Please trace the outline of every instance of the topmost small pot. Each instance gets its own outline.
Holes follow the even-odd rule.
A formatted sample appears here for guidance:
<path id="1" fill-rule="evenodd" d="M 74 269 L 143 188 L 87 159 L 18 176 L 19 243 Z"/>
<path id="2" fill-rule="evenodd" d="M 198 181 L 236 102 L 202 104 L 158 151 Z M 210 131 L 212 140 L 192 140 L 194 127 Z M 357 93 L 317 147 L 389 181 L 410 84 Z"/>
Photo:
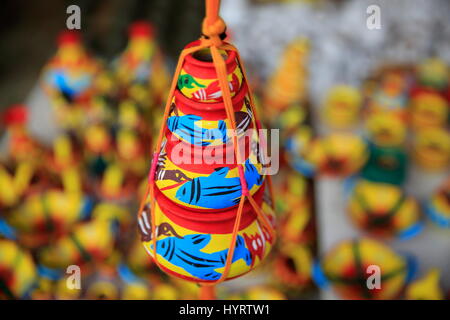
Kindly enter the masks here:
<path id="1" fill-rule="evenodd" d="M 223 102 L 223 97 L 215 67 L 209 49 L 206 48 L 187 55 L 183 64 L 178 80 L 177 88 L 188 98 L 200 102 Z M 238 93 L 243 81 L 243 76 L 237 62 L 235 51 L 231 51 L 220 50 L 221 53 L 225 60 L 231 97 L 235 96 Z M 189 44 L 184 48 L 189 48 L 200 44 L 200 39 Z"/>

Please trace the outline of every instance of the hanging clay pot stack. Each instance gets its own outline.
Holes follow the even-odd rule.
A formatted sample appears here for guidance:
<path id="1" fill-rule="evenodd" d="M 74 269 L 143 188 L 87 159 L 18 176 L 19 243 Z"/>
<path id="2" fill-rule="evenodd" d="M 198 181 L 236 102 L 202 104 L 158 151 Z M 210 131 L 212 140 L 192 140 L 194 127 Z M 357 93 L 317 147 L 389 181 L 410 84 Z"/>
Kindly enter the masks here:
<path id="1" fill-rule="evenodd" d="M 181 55 L 167 103 L 162 127 L 154 156 L 146 194 L 142 202 L 139 214 L 140 233 L 144 246 L 160 268 L 169 274 L 191 281 L 213 284 L 245 274 L 258 265 L 269 252 L 274 241 L 272 204 L 265 192 L 270 190 L 268 177 L 264 177 L 264 168 L 262 158 L 266 141 L 258 136 L 259 122 L 256 116 L 240 59 L 235 48 L 220 39 L 225 27 L 222 20 L 217 15 L 218 1 L 207 1 L 207 15 L 203 29 L 204 37 L 187 45 Z"/>

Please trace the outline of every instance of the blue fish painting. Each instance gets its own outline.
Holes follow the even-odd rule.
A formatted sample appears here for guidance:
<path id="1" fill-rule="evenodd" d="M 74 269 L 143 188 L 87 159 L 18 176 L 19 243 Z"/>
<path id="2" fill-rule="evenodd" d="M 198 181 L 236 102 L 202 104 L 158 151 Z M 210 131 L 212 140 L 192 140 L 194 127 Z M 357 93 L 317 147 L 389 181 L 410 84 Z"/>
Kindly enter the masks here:
<path id="1" fill-rule="evenodd" d="M 218 128 L 209 129 L 203 128 L 197 125 L 196 122 L 202 120 L 202 118 L 196 115 L 190 115 L 176 116 L 172 116 L 168 118 L 167 123 L 168 129 L 172 132 L 176 134 L 184 140 L 192 144 L 200 146 L 208 146 L 213 141 L 217 139 L 221 139 L 222 143 L 226 143 L 227 139 L 226 132 L 226 123 L 222 120 L 218 121 Z"/>
<path id="2" fill-rule="evenodd" d="M 217 280 L 222 275 L 214 270 L 225 266 L 228 252 L 229 249 L 211 253 L 206 253 L 201 251 L 211 240 L 211 234 L 193 234 L 179 238 L 172 236 L 157 241 L 156 244 L 157 249 L 156 252 L 172 264 L 183 269 L 195 277 L 202 280 Z M 232 259 L 232 263 L 241 259 L 245 261 L 246 265 L 251 265 L 252 260 L 250 251 L 246 248 L 244 238 L 238 234 L 236 241 L 235 251 Z M 153 249 L 153 244 L 150 248 Z"/>
<path id="3" fill-rule="evenodd" d="M 239 203 L 242 192 L 241 182 L 239 177 L 226 178 L 229 171 L 229 167 L 222 167 L 214 172 L 210 175 L 205 177 L 197 177 L 183 184 L 176 192 L 176 198 L 184 203 L 198 206 L 203 208 L 220 209 L 231 207 Z M 249 191 L 255 185 L 261 186 L 264 178 L 258 172 L 257 168 L 247 159 L 245 166 L 244 174 Z"/>

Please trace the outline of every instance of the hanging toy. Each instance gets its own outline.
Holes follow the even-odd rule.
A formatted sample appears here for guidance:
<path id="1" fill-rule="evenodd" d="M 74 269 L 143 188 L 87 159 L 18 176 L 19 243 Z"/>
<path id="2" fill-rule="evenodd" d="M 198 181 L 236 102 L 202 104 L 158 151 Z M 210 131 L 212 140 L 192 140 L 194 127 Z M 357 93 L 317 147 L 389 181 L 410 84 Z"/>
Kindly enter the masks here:
<path id="1" fill-rule="evenodd" d="M 93 93 L 93 85 L 95 77 L 102 68 L 98 62 L 88 55 L 81 41 L 80 32 L 72 30 L 68 31 L 67 30 L 60 33 L 58 39 L 58 47 L 55 56 L 48 62 L 43 71 L 41 83 L 44 90 L 51 99 L 53 100 L 62 98 L 65 102 L 71 104 L 75 102 L 79 103 L 89 101 Z"/>
<path id="2" fill-rule="evenodd" d="M 36 283 L 37 275 L 34 263 L 31 254 L 19 247 L 15 242 L 7 240 L 0 239 L 0 299 L 14 299 L 27 298 Z"/>
<path id="3" fill-rule="evenodd" d="M 146 249 L 160 268 L 171 275 L 206 285 L 213 285 L 225 280 L 245 274 L 262 262 L 269 252 L 275 240 L 273 227 L 274 219 L 272 209 L 265 200 L 264 191 L 271 191 L 270 177 L 264 177 L 263 157 L 266 146 L 264 137 L 260 137 L 257 133 L 261 126 L 253 105 L 252 95 L 248 87 L 241 59 L 235 47 L 224 41 L 225 24 L 218 14 L 219 0 L 206 0 L 206 17 L 203 23 L 203 37 L 185 47 L 181 54 L 167 102 L 153 160 L 146 192 L 140 207 L 138 220 L 141 239 Z M 212 287 L 206 287 L 203 298 L 211 297 Z M 251 128 L 249 136 L 241 134 Z"/>
<path id="4" fill-rule="evenodd" d="M 338 244 L 324 256 L 320 263 L 315 265 L 313 273 L 313 277 L 318 285 L 325 289 L 329 284 L 342 299 L 356 300 L 363 299 L 386 300 L 399 298 L 402 291 L 410 276 L 409 274 L 412 269 L 412 265 L 408 263 L 407 259 L 391 250 L 388 246 L 369 238 L 358 239 L 343 241 Z M 376 271 L 379 275 L 379 281 L 369 279 Z M 378 266 L 378 268 L 373 268 L 373 266 Z"/>
<path id="5" fill-rule="evenodd" d="M 420 220 L 420 211 L 418 203 L 412 198 L 405 195 L 403 191 L 398 187 L 390 184 L 371 182 L 365 180 L 361 180 L 356 184 L 351 195 L 348 206 L 348 212 L 353 222 L 359 227 L 375 236 L 382 237 L 397 237 L 405 239 L 413 237 L 420 232 L 423 226 Z"/>

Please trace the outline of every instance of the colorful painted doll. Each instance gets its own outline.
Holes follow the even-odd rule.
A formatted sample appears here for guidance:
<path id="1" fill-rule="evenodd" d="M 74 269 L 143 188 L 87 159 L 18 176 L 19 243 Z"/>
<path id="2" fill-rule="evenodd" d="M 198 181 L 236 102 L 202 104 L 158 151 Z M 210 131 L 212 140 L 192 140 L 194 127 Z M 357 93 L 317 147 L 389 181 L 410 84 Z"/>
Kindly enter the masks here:
<path id="1" fill-rule="evenodd" d="M 121 204 L 126 203 L 131 200 L 139 183 L 139 177 L 126 172 L 116 163 L 111 163 L 104 169 L 103 173 L 98 181 L 94 183 L 94 192 L 97 196 L 99 198 L 106 201 Z"/>
<path id="2" fill-rule="evenodd" d="M 148 254 L 142 245 L 140 239 L 136 238 L 131 244 L 125 255 L 126 262 L 130 270 L 137 275 L 143 278 L 147 273 L 151 271 L 154 264 L 152 259 L 148 259 Z"/>
<path id="3" fill-rule="evenodd" d="M 374 91 L 373 95 L 369 97 L 367 104 L 368 113 L 369 117 L 373 114 L 380 112 L 385 113 L 389 113 L 395 116 L 404 122 L 407 120 L 407 115 L 408 93 L 411 82 L 407 73 L 401 71 L 393 70 L 392 71 L 388 71 L 382 75 L 381 82 L 379 88 Z"/>
<path id="4" fill-rule="evenodd" d="M 149 300 L 151 297 L 151 293 L 150 288 L 148 282 L 138 277 L 125 265 L 121 264 L 118 268 L 118 273 L 123 283 L 121 294 L 121 299 L 126 300 Z"/>
<path id="5" fill-rule="evenodd" d="M 434 90 L 438 92 L 442 92 L 446 90 L 449 82 L 449 69 L 446 63 L 442 60 L 438 58 L 432 58 L 424 60 L 417 68 L 416 75 L 418 80 L 418 84 L 423 87 L 429 88 Z"/>
<path id="6" fill-rule="evenodd" d="M 25 198 L 22 204 L 11 211 L 6 219 L 9 224 L 19 232 L 19 238 L 25 245 L 35 248 L 47 244 L 56 238 L 67 233 L 76 223 L 84 219 L 89 215 L 92 208 L 92 199 L 78 192 L 65 192 L 61 190 L 51 189 L 41 193 L 34 193 Z"/>
<path id="7" fill-rule="evenodd" d="M 58 48 L 54 57 L 48 62 L 43 71 L 41 83 L 45 92 L 49 95 L 51 99 L 62 97 L 68 103 L 89 101 L 93 93 L 93 85 L 95 77 L 101 69 L 100 65 L 97 61 L 90 57 L 83 46 L 79 32 L 71 30 L 61 32 L 58 38 Z"/>
<path id="8" fill-rule="evenodd" d="M 446 129 L 440 128 L 431 128 L 427 129 L 422 129 L 415 134 L 413 142 L 413 156 L 416 163 L 422 168 L 429 171 L 443 171 L 448 170 L 450 158 L 450 134 Z"/>
<path id="9" fill-rule="evenodd" d="M 275 257 L 273 274 L 274 274 L 276 281 L 290 288 L 300 289 L 305 287 L 311 283 L 311 274 L 313 262 L 311 249 L 307 246 L 302 244 L 295 244 L 286 242 L 281 248 L 281 252 Z"/>
<path id="10" fill-rule="evenodd" d="M 21 162 L 25 161 L 30 162 L 35 162 L 39 161 L 41 154 L 41 147 L 37 141 L 33 139 L 28 131 L 27 126 L 29 114 L 26 105 L 18 104 L 9 107 L 2 115 L 1 122 L 5 125 L 7 132 L 7 145 L 6 154 L 15 161 Z"/>
<path id="11" fill-rule="evenodd" d="M 61 32 L 58 38 L 58 47 L 55 56 L 48 62 L 43 71 L 41 83 L 44 90 L 51 99 L 56 99 L 63 98 L 65 102 L 70 104 L 74 102 L 88 102 L 93 93 L 94 83 L 95 77 L 101 69 L 101 65 L 87 53 L 81 41 L 81 37 L 78 31 L 71 30 Z"/>
<path id="12" fill-rule="evenodd" d="M 14 299 L 27 298 L 35 285 L 37 278 L 37 272 L 31 254 L 18 246 L 15 242 L 7 240 L 0 239 L 0 299 Z"/>
<path id="13" fill-rule="evenodd" d="M 115 71 L 121 93 L 137 102 L 143 102 L 146 104 L 153 100 L 155 104 L 159 104 L 162 98 L 169 86 L 169 78 L 160 49 L 156 44 L 154 27 L 149 23 L 145 21 L 136 21 L 130 25 L 128 33 L 128 43 L 126 49 L 118 59 L 115 65 Z"/>
<path id="14" fill-rule="evenodd" d="M 433 268 L 426 273 L 423 277 L 416 280 L 409 284 L 405 291 L 405 298 L 408 300 L 444 300 L 444 293 L 442 289 L 439 284 L 440 278 L 440 272 L 437 268 Z"/>
<path id="15" fill-rule="evenodd" d="M 420 211 L 418 203 L 412 197 L 406 196 L 400 188 L 391 184 L 373 182 L 365 180 L 361 180 L 355 186 L 350 197 L 348 207 L 348 211 L 352 221 L 360 228 L 377 237 L 397 237 L 405 239 L 416 235 L 423 228 L 420 218 Z"/>
<path id="16" fill-rule="evenodd" d="M 241 295 L 236 298 L 236 300 L 286 300 L 287 298 L 283 292 L 273 287 L 265 285 L 259 285 L 255 286 L 252 286 Z M 231 299 L 235 298 L 234 297 L 232 295 Z"/>
<path id="17" fill-rule="evenodd" d="M 395 299 L 399 297 L 409 278 L 409 274 L 411 267 L 407 259 L 391 250 L 388 246 L 369 238 L 360 238 L 362 239 L 348 240 L 339 243 L 324 256 L 319 264 L 315 265 L 313 273 L 316 282 L 325 289 L 329 285 L 341 298 L 352 300 L 367 299 L 382 300 Z"/>
<path id="18" fill-rule="evenodd" d="M 361 172 L 361 177 L 370 181 L 382 183 L 388 183 L 396 185 L 402 185 L 406 177 L 406 173 L 408 162 L 407 154 L 404 147 L 404 143 L 406 132 L 406 128 L 403 122 L 394 115 L 390 113 L 379 113 L 370 116 L 367 122 L 367 128 L 369 139 L 369 158 Z"/>
<path id="19" fill-rule="evenodd" d="M 423 129 L 433 127 L 444 127 L 447 122 L 449 113 L 448 109 L 449 109 L 448 103 L 443 95 L 431 89 L 418 88 L 411 91 L 410 100 L 410 120 L 412 128 L 417 131 Z"/>
<path id="20" fill-rule="evenodd" d="M 326 97 L 323 109 L 323 115 L 326 122 L 330 127 L 338 129 L 346 129 L 355 125 L 358 120 L 362 99 L 360 92 L 356 88 L 345 85 L 339 85 L 331 88 Z"/>
<path id="21" fill-rule="evenodd" d="M 306 178 L 298 174 L 289 173 L 286 177 L 287 183 L 286 182 L 287 187 L 279 191 L 280 198 L 279 205 L 277 202 L 277 208 L 279 212 L 283 213 L 280 223 L 279 231 L 282 241 L 289 243 L 302 243 L 308 240 L 307 228 L 311 221 L 312 211 L 312 206 L 310 190 L 307 190 L 311 187 Z"/>
<path id="22" fill-rule="evenodd" d="M 329 176 L 342 177 L 348 176 L 357 173 L 366 161 L 368 156 L 367 147 L 363 139 L 356 135 L 343 133 L 333 133 L 327 136 L 319 138 L 313 141 L 305 155 L 306 160 L 314 164 L 318 173 Z"/>
<path id="23" fill-rule="evenodd" d="M 26 160 L 17 162 L 12 159 L 8 159 L 4 162 L 0 162 L 0 209 L 6 214 L 9 209 L 13 208 L 24 200 L 24 198 L 31 194 L 39 193 L 48 188 L 48 174 L 38 163 L 34 163 Z"/>
<path id="24" fill-rule="evenodd" d="M 448 178 L 439 189 L 426 201 L 425 206 L 425 212 L 430 220 L 436 225 L 441 228 L 445 230 L 450 230 L 450 178 Z"/>
<path id="25" fill-rule="evenodd" d="M 280 64 L 268 81 L 263 102 L 266 112 L 273 114 L 284 110 L 294 104 L 303 104 L 306 98 L 307 90 L 307 81 L 308 71 L 307 69 L 309 53 L 309 41 L 304 38 L 299 38 L 291 42 L 286 48 L 280 60 Z"/>
<path id="26" fill-rule="evenodd" d="M 116 230 L 114 222 L 98 219 L 76 225 L 71 232 L 55 241 L 49 246 L 42 249 L 39 254 L 39 258 L 42 264 L 51 268 L 67 268 L 67 266 L 75 264 L 88 267 L 84 271 L 90 271 L 89 263 L 98 262 L 103 262 L 110 257 L 113 251 Z"/>

